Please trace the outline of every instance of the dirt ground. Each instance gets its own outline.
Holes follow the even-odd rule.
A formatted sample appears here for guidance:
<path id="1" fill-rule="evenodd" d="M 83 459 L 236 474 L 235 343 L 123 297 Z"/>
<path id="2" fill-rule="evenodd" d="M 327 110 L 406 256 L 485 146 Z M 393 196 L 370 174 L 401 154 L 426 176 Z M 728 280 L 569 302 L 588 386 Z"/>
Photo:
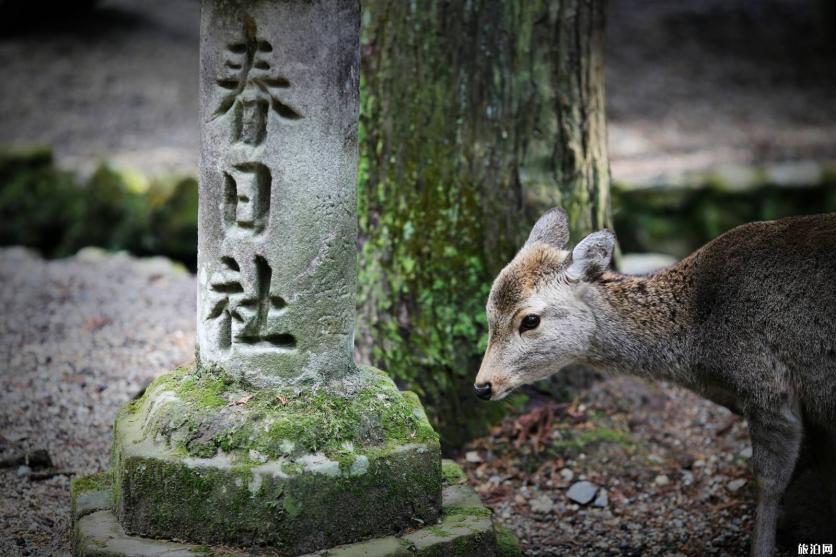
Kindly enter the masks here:
<path id="1" fill-rule="evenodd" d="M 754 508 L 754 487 L 748 462 L 752 454 L 743 420 L 685 390 L 664 384 L 655 385 L 630 377 L 613 377 L 595 384 L 570 404 L 557 404 L 547 399 L 534 402 L 529 412 L 512 414 L 488 436 L 471 442 L 461 461 L 473 485 L 501 521 L 518 535 L 528 555 L 736 556 L 748 553 Z M 582 480 L 594 484 L 596 499 L 585 504 L 570 499 L 571 487 Z"/>
<path id="2" fill-rule="evenodd" d="M 820 8 L 827 0 L 610 0 L 608 4 L 608 38 L 606 60 L 610 152 L 614 179 L 635 183 L 662 182 L 723 165 L 791 161 L 836 162 L 836 26 Z M 63 19 L 47 27 L 0 37 L 0 63 L 6 77 L 0 81 L 0 143 L 43 143 L 55 146 L 60 160 L 71 167 L 88 167 L 101 158 L 154 174 L 173 171 L 195 172 L 198 152 L 197 93 L 199 1 L 193 0 L 103 0 L 98 9 L 80 21 Z"/>

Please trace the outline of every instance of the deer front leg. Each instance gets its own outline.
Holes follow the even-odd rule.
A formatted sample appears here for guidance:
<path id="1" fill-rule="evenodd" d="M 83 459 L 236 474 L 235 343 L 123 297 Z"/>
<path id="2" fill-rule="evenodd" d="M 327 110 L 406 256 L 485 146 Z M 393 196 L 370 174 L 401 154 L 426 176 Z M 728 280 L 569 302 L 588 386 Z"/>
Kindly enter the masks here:
<path id="1" fill-rule="evenodd" d="M 775 545 L 775 533 L 780 502 L 792 476 L 802 441 L 803 428 L 799 410 L 796 404 L 785 403 L 772 411 L 760 411 L 747 416 L 753 451 L 752 462 L 753 470 L 758 486 L 758 495 L 754 534 L 751 553 L 753 557 L 772 557 Z"/>

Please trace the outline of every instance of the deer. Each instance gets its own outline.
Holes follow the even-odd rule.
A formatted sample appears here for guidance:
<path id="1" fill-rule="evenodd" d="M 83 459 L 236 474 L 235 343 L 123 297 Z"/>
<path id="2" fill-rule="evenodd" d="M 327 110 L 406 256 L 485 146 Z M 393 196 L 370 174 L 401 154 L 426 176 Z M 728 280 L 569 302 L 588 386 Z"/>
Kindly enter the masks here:
<path id="1" fill-rule="evenodd" d="M 752 446 L 751 466 L 758 486 L 751 555 L 765 557 L 773 555 L 782 498 L 790 483 L 804 442 L 815 439 L 822 489 L 827 489 L 832 511 L 836 509 L 836 279 L 836 213 L 750 223 L 724 233 L 674 265 L 645 276 L 626 275 L 610 270 L 617 238 L 607 229 L 592 232 L 568 251 L 569 229 L 566 213 L 557 207 L 540 216 L 524 245 L 493 282 L 487 304 L 488 344 L 473 387 L 477 398 L 500 401 L 516 388 L 548 377 L 571 364 L 676 383 L 745 417 Z"/>

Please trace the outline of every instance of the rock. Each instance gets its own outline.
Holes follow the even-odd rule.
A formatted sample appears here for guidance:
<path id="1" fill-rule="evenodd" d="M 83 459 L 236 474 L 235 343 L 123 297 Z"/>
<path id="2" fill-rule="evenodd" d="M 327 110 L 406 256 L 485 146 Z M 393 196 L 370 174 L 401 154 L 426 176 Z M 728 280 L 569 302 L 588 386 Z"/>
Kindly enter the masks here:
<path id="1" fill-rule="evenodd" d="M 732 492 L 736 492 L 742 488 L 747 482 L 745 479 L 736 479 L 731 481 L 727 484 L 727 488 Z"/>
<path id="2" fill-rule="evenodd" d="M 362 366 L 364 387 L 346 401 L 344 390 L 338 395 L 302 391 L 295 393 L 279 388 L 247 391 L 251 386 L 206 375 L 196 378 L 192 365 L 159 377 L 141 399 L 124 407 L 114 422 L 113 475 L 121 487 L 116 493 L 121 523 L 126 530 L 148 538 L 185 540 L 193 543 L 245 545 L 256 537 L 265 545 L 279 545 L 297 554 L 353 541 L 356 530 L 378 535 L 409 527 L 418 522 L 436 524 L 441 508 L 440 446 L 415 394 L 401 392 L 384 372 Z M 257 392 L 264 402 L 285 398 L 287 403 L 229 405 Z M 172 440 L 188 434 L 192 439 L 186 451 L 178 452 Z M 252 448 L 269 460 L 253 466 Z M 352 513 L 338 511 L 345 500 L 352 500 Z M 243 479 L 238 465 L 250 463 Z M 281 445 L 284 441 L 293 444 L 289 454 Z M 276 513 L 276 501 L 282 501 L 282 513 Z M 387 431 L 383 423 L 400 425 Z M 199 481 L 201 491 L 188 487 Z M 345 429 L 328 428 L 337 422 Z M 151 520 L 155 516 L 166 516 L 167 520 Z M 224 451 L 216 449 L 223 438 Z M 228 436 L 234 426 L 237 436 Z"/>
<path id="3" fill-rule="evenodd" d="M 692 469 L 695 461 L 695 457 L 687 453 L 682 453 L 677 456 L 677 460 L 681 468 L 685 470 L 689 470 Z"/>
<path id="4" fill-rule="evenodd" d="M 598 494 L 593 503 L 593 505 L 597 507 L 604 508 L 608 506 L 608 494 L 605 488 L 601 488 L 598 492 Z"/>
<path id="5" fill-rule="evenodd" d="M 482 463 L 483 460 L 477 451 L 467 451 L 465 457 L 467 462 L 472 463 Z"/>
<path id="6" fill-rule="evenodd" d="M 554 508 L 554 503 L 552 499 L 546 495 L 542 495 L 538 497 L 529 501 L 529 505 L 532 511 L 547 514 L 552 512 Z"/>
<path id="7" fill-rule="evenodd" d="M 588 481 L 579 481 L 572 485 L 567 492 L 567 497 L 571 500 L 582 505 L 586 505 L 594 499 L 599 488 L 594 484 Z"/>
<path id="8" fill-rule="evenodd" d="M 662 474 L 663 475 L 657 475 L 654 480 L 654 483 L 658 486 L 665 486 L 669 485 L 670 481 L 668 477 L 667 476 Z"/>
<path id="9" fill-rule="evenodd" d="M 739 456 L 745 459 L 750 459 L 752 456 L 752 447 L 750 446 L 745 448 L 739 452 Z"/>
<path id="10" fill-rule="evenodd" d="M 32 470 L 29 466 L 25 465 L 20 465 L 17 470 L 17 473 L 16 471 L 18 477 L 25 477 L 29 476 L 32 472 Z"/>
<path id="11" fill-rule="evenodd" d="M 490 510 L 483 505 L 470 486 L 450 486 L 444 489 L 444 517 L 440 522 L 410 530 L 401 537 L 386 534 L 382 536 L 307 554 L 306 557 L 326 555 L 337 557 L 375 556 L 386 557 L 445 555 L 497 555 L 512 557 L 522 554 L 516 537 L 508 530 L 493 524 Z M 76 553 L 79 557 L 106 555 L 114 557 L 159 557 L 163 555 L 174 557 L 200 557 L 208 555 L 231 555 L 230 548 L 157 540 L 126 534 L 109 505 L 109 490 L 74 493 L 72 502 Z M 263 551 L 240 548 L 234 550 L 234 556 L 253 557 L 264 555 Z M 94 504 L 82 504 L 81 499 L 85 495 L 89 495 Z"/>
<path id="12" fill-rule="evenodd" d="M 574 472 L 569 468 L 562 468 L 559 473 L 562 479 L 566 482 L 571 482 L 574 477 Z"/>

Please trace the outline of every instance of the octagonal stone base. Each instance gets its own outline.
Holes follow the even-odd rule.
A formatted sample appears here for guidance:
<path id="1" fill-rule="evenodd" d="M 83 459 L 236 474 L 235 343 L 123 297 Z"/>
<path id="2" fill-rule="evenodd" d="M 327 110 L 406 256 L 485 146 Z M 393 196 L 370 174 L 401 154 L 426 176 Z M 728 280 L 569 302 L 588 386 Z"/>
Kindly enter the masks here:
<path id="1" fill-rule="evenodd" d="M 441 462 L 439 442 L 414 394 L 399 392 L 390 378 L 380 371 L 365 367 L 347 379 L 314 389 L 300 388 L 251 389 L 245 384 L 187 366 L 157 379 L 140 399 L 126 406 L 115 420 L 113 454 L 113 510 L 122 529 L 130 535 L 242 547 L 268 547 L 280 554 L 297 555 L 437 522 L 441 512 Z"/>
<path id="2" fill-rule="evenodd" d="M 455 470 L 459 478 L 445 474 L 445 485 L 443 489 L 443 513 L 439 523 L 406 532 L 398 536 L 384 536 L 331 548 L 315 554 L 333 557 L 441 557 L 445 556 L 522 557 L 522 551 L 515 537 L 508 530 L 493 524 L 489 510 L 483 506 L 475 492 L 462 481 L 463 475 L 455 463 L 445 460 L 445 468 Z M 128 535 L 117 521 L 110 504 L 109 474 L 100 474 L 75 480 L 72 493 L 74 550 L 78 557 L 253 557 L 275 554 L 269 549 L 246 549 L 218 546 L 195 545 Z"/>

